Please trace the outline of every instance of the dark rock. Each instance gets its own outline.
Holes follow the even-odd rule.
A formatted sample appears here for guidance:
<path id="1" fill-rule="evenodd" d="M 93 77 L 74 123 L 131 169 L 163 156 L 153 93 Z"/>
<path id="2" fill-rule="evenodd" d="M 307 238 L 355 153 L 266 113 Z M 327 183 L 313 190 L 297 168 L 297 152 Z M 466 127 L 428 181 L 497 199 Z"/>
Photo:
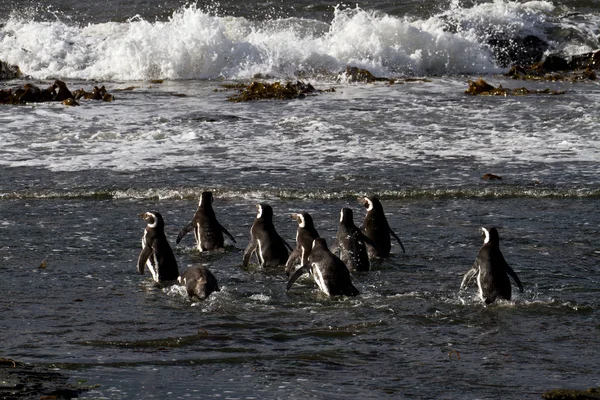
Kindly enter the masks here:
<path id="1" fill-rule="evenodd" d="M 506 89 L 501 86 L 495 87 L 487 83 L 481 77 L 476 81 L 468 81 L 469 86 L 465 92 L 466 93 L 472 95 L 495 96 L 505 96 L 512 95 L 517 96 L 521 95 L 542 94 L 560 95 L 566 93 L 563 91 L 553 91 L 549 89 L 539 90 L 531 90 L 524 87 L 513 89 Z"/>
<path id="2" fill-rule="evenodd" d="M 550 55 L 542 62 L 540 67 L 543 72 L 550 72 L 565 71 L 572 70 L 571 66 L 566 59 L 558 55 Z"/>
<path id="3" fill-rule="evenodd" d="M 22 74 L 19 67 L 15 65 L 11 65 L 7 63 L 0 60 L 0 80 L 14 79 L 18 78 L 22 76 Z"/>
<path id="4" fill-rule="evenodd" d="M 488 173 L 487 173 L 483 175 L 481 179 L 484 180 L 502 180 L 502 177 L 499 176 L 494 174 Z"/>

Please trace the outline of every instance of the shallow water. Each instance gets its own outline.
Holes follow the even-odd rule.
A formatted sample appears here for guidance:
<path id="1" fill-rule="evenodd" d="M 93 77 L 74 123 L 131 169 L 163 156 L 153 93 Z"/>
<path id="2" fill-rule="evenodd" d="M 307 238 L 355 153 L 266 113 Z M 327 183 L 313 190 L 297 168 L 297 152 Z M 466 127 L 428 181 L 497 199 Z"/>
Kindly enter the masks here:
<path id="1" fill-rule="evenodd" d="M 113 103 L 84 102 L 74 109 L 50 103 L 0 108 L 0 297 L 2 357 L 55 367 L 76 381 L 101 385 L 80 395 L 84 398 L 350 398 L 538 398 L 546 389 L 598 387 L 600 219 L 596 210 L 600 195 L 598 83 L 522 82 L 506 79 L 476 33 L 486 29 L 485 15 L 504 15 L 514 26 L 526 21 L 528 29 L 555 32 L 557 24 L 587 32 L 583 45 L 574 36 L 554 44 L 556 48 L 595 49 L 597 10 L 593 4 L 514 3 L 498 2 L 439 9 L 428 3 L 411 12 L 402 11 L 413 3 L 365 4 L 351 12 L 338 9 L 321 18 L 328 4 L 276 18 L 232 17 L 236 4 L 223 5 L 220 17 L 200 7 L 186 7 L 163 18 L 153 3 L 116 3 L 112 13 L 65 2 L 54 2 L 55 20 L 38 10 L 26 18 L 17 12 L 0 25 L 0 59 L 16 63 L 42 87 L 60 76 L 72 89 L 102 84 L 117 98 Z M 296 226 L 289 213 L 310 211 L 320 235 L 333 242 L 341 207 L 352 207 L 357 224 L 365 216 L 357 197 L 372 193 L 380 195 L 391 226 L 401 237 L 407 253 L 393 245 L 391 258 L 354 277 L 360 297 L 326 299 L 309 280 L 301 280 L 287 293 L 283 271 L 242 270 L 241 262 L 258 201 L 273 205 L 277 230 L 293 245 Z M 192 265 L 205 265 L 216 275 L 222 290 L 203 302 L 190 301 L 178 287 L 162 288 L 135 272 L 144 225 L 138 213 L 160 210 L 181 271 Z M 503 254 L 524 283 L 524 293 L 513 290 L 514 299 L 484 307 L 473 289 L 457 291 L 481 244 L 480 226 L 498 226 Z M 213 190 L 218 218 L 238 242 L 221 252 L 197 253 L 190 234 L 176 247 L 175 236 L 192 216 L 202 190 Z M 232 103 L 226 99 L 236 93 L 221 83 L 246 81 L 256 73 L 282 80 L 299 77 L 328 92 L 296 101 Z M 481 76 L 496 86 L 562 90 L 566 94 L 516 97 L 471 97 L 464 94 L 468 80 Z M 389 77 L 426 76 L 427 82 L 352 84 L 339 74 L 350 63 Z M 462 22 L 466 29 L 453 35 L 438 29 L 447 18 Z M 193 38 L 180 43 L 160 34 L 177 30 Z M 170 45 L 183 57 L 154 57 Z M 216 57 L 200 69 L 187 61 L 194 60 Z M 0 87 L 14 87 L 30 80 L 0 81 Z M 485 172 L 501 175 L 502 181 L 482 181 Z M 565 17 L 565 7 L 577 7 L 581 14 Z M 134 62 L 127 51 L 136 46 L 140 57 Z M 48 39 L 34 51 L 34 36 Z M 59 50 L 70 56 L 50 63 Z M 130 6 L 142 16 L 130 21 Z M 301 64 L 307 74 L 294 76 Z M 473 50 L 479 59 L 463 58 Z M 210 31 L 214 41 L 200 39 Z"/>

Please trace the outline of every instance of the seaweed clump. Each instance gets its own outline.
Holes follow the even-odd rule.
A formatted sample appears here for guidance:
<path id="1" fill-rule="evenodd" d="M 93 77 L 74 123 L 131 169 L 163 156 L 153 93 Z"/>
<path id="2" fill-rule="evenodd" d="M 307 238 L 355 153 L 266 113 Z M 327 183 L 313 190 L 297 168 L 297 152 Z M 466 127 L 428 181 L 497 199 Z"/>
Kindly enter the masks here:
<path id="1" fill-rule="evenodd" d="M 549 400 L 596 400 L 600 399 L 600 388 L 590 388 L 586 390 L 576 390 L 556 389 L 550 390 L 546 392 L 542 395 L 543 398 Z"/>
<path id="2" fill-rule="evenodd" d="M 471 95 L 494 96 L 505 96 L 512 95 L 516 96 L 536 94 L 544 94 L 557 95 L 564 94 L 564 91 L 556 91 L 548 89 L 540 90 L 531 90 L 524 87 L 515 89 L 503 88 L 500 84 L 497 88 L 491 85 L 481 78 L 480 78 L 475 81 L 468 80 L 469 88 L 464 92 Z"/>
<path id="3" fill-rule="evenodd" d="M 95 87 L 91 93 L 86 92 L 82 89 L 71 92 L 64 81 L 56 80 L 52 85 L 44 90 L 33 84 L 29 83 L 15 89 L 0 90 L 0 104 L 16 105 L 20 104 L 57 101 L 69 106 L 76 106 L 80 104 L 76 101 L 82 98 L 109 101 L 115 100 L 113 96 L 107 92 L 103 85 L 101 88 Z"/>
<path id="4" fill-rule="evenodd" d="M 289 82 L 283 85 L 279 82 L 269 83 L 259 82 L 255 81 L 250 84 L 241 88 L 239 94 L 229 97 L 228 100 L 234 102 L 240 102 L 260 100 L 287 100 L 303 98 L 309 95 L 315 95 L 322 92 L 332 92 L 336 90 L 333 88 L 326 90 L 317 90 L 309 83 L 307 84 L 298 80 L 296 83 Z"/>

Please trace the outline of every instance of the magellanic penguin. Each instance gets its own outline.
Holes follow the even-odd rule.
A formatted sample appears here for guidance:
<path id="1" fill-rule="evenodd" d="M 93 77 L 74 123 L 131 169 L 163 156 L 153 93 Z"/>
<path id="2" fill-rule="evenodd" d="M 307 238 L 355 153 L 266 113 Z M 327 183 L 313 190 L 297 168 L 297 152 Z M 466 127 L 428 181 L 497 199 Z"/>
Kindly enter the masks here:
<path id="1" fill-rule="evenodd" d="M 308 264 L 298 268 L 289 279 L 286 290 L 289 290 L 297 279 L 305 273 L 310 273 L 321 291 L 330 296 L 342 295 L 347 296 L 355 296 L 359 294 L 358 289 L 352 284 L 350 273 L 348 269 L 342 260 L 329 251 L 325 239 L 321 238 L 316 238 L 313 242 L 312 251 L 308 258 Z"/>
<path id="2" fill-rule="evenodd" d="M 377 244 L 378 250 L 375 247 L 368 245 L 369 256 L 376 258 L 385 258 L 389 256 L 391 248 L 391 243 L 390 234 L 397 240 L 405 254 L 405 249 L 399 237 L 394 232 L 389 225 L 380 201 L 376 196 L 364 197 L 362 203 L 367 210 L 362 229 L 367 237 Z"/>
<path id="3" fill-rule="evenodd" d="M 288 249 L 293 250 L 277 232 L 273 224 L 273 211 L 270 205 L 266 204 L 257 204 L 258 212 L 250 231 L 251 237 L 250 242 L 245 250 L 243 257 L 243 267 L 247 268 L 252 254 L 256 253 L 258 260 L 259 266 L 267 268 L 285 265 L 289 254 Z"/>
<path id="4" fill-rule="evenodd" d="M 314 239 L 318 238 L 319 235 L 316 229 L 311 215 L 305 211 L 304 212 L 291 214 L 291 218 L 296 220 L 298 223 L 296 238 L 296 247 L 290 255 L 286 263 L 286 273 L 288 277 L 298 263 L 301 266 L 308 265 L 308 257 L 311 252 Z"/>
<path id="5" fill-rule="evenodd" d="M 215 276 L 204 266 L 197 266 L 195 267 L 191 267 L 184 271 L 177 279 L 179 283 L 186 287 L 186 290 L 189 297 L 197 297 L 201 299 L 205 299 L 213 292 L 220 290 Z"/>
<path id="6" fill-rule="evenodd" d="M 139 256 L 137 265 L 139 274 L 143 274 L 146 265 L 151 273 L 154 281 L 159 282 L 172 281 L 176 280 L 179 274 L 176 260 L 164 232 L 164 220 L 160 213 L 156 212 L 147 212 L 139 216 L 147 222 L 142 241 L 142 250 Z"/>
<path id="7" fill-rule="evenodd" d="M 508 274 L 514 279 L 521 292 L 523 292 L 523 287 L 517 275 L 504 259 L 499 247 L 499 235 L 497 229 L 494 227 L 490 229 L 482 228 L 482 232 L 484 237 L 484 243 L 478 253 L 472 268 L 465 274 L 461 283 L 461 290 L 468 286 L 471 281 L 475 278 L 477 283 L 481 299 L 487 304 L 493 303 L 498 296 L 507 300 L 511 300 L 511 285 Z"/>
<path id="8" fill-rule="evenodd" d="M 181 230 L 177 238 L 176 243 L 178 244 L 187 233 L 193 230 L 197 245 L 197 249 L 201 252 L 223 248 L 224 242 L 223 232 L 236 244 L 236 239 L 218 222 L 212 206 L 213 200 L 213 193 L 205 190 L 201 195 L 197 210 L 194 215 L 192 221 Z"/>
<path id="9" fill-rule="evenodd" d="M 342 207 L 340 221 L 336 237 L 337 251 L 341 259 L 350 271 L 370 271 L 370 263 L 367 251 L 366 243 L 378 249 L 378 245 L 365 235 L 353 222 L 353 213 L 351 209 Z"/>

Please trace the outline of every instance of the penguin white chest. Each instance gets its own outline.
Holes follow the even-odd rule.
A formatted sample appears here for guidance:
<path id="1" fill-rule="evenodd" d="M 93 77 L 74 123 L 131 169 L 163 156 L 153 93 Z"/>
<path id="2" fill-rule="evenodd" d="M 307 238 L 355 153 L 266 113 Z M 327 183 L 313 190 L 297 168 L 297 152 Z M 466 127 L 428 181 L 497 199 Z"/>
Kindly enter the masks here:
<path id="1" fill-rule="evenodd" d="M 313 264 L 313 270 L 315 273 L 313 274 L 315 282 L 316 282 L 318 287 L 325 293 L 329 296 L 330 295 L 328 287 L 325 282 L 323 275 L 320 268 L 319 268 L 318 264 L 314 263 Z"/>

